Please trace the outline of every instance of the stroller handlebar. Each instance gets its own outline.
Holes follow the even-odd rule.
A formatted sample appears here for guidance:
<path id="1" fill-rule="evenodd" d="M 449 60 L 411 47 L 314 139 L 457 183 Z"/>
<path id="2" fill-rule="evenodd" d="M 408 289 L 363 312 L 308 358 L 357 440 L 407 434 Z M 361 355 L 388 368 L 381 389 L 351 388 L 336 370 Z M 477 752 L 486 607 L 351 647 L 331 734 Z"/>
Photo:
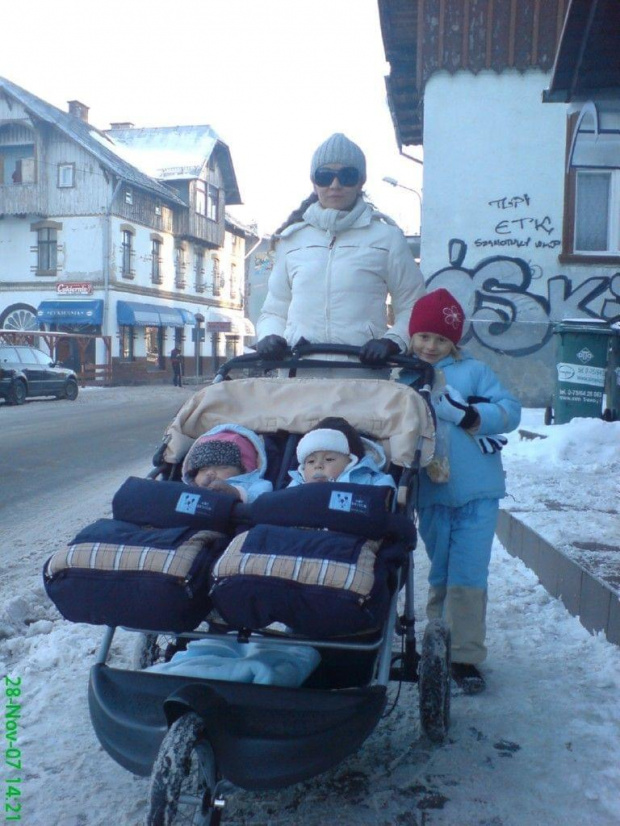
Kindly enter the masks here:
<path id="1" fill-rule="evenodd" d="M 291 370 L 324 368 L 344 368 L 353 370 L 366 369 L 381 370 L 392 367 L 408 368 L 420 372 L 420 389 L 430 388 L 433 382 L 434 374 L 433 366 L 412 355 L 398 354 L 390 356 L 384 364 L 373 366 L 367 365 L 359 361 L 360 347 L 343 344 L 321 343 L 315 344 L 304 342 L 289 348 L 283 360 L 265 359 L 257 353 L 241 355 L 225 362 L 218 370 L 212 383 L 218 383 L 228 378 L 231 371 L 255 366 L 264 371 L 279 369 Z M 317 355 L 354 357 L 358 361 L 309 358 Z"/>

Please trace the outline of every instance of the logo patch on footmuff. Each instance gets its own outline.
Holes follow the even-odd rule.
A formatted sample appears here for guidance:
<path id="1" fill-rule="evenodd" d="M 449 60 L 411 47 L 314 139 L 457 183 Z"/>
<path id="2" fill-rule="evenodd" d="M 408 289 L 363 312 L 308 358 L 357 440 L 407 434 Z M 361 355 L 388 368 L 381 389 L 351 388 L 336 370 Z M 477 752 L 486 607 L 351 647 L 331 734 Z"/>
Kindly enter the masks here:
<path id="1" fill-rule="evenodd" d="M 177 512 L 182 513 L 195 514 L 201 498 L 200 494 L 182 493 L 179 498 L 175 509 Z"/>
<path id="2" fill-rule="evenodd" d="M 350 512 L 352 504 L 353 493 L 341 491 L 333 491 L 330 498 L 329 509 L 339 511 Z"/>

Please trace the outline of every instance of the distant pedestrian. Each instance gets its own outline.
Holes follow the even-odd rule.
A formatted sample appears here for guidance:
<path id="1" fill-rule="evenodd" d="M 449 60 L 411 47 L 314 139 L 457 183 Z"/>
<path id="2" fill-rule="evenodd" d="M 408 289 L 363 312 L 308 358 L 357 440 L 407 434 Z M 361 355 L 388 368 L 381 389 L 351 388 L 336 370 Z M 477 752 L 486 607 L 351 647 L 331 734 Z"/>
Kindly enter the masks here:
<path id="1" fill-rule="evenodd" d="M 180 349 L 176 345 L 171 352 L 170 358 L 173 372 L 173 385 L 175 386 L 182 387 L 183 361 L 183 357 Z"/>

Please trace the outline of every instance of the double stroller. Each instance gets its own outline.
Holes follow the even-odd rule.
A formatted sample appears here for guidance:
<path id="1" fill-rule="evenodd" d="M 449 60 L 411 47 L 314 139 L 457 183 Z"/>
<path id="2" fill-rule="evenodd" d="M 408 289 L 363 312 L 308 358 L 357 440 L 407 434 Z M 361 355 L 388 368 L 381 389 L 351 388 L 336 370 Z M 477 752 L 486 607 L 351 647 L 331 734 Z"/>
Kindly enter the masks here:
<path id="1" fill-rule="evenodd" d="M 450 642 L 446 626 L 436 619 L 427 625 L 419 654 L 416 647 L 413 604 L 415 529 L 414 521 L 417 474 L 432 458 L 435 432 L 432 411 L 421 391 L 383 379 L 303 378 L 305 368 L 359 368 L 357 349 L 323 344 L 272 364 L 250 354 L 224 364 L 213 383 L 189 397 L 167 430 L 150 479 L 132 479 L 115 496 L 116 515 L 125 520 L 156 493 L 156 502 L 147 503 L 142 524 L 200 528 L 192 537 L 208 538 L 188 566 L 179 568 L 175 590 L 156 590 L 164 574 L 145 571 L 123 572 L 125 545 L 117 546 L 105 575 L 103 607 L 97 612 L 99 571 L 75 569 L 92 565 L 103 543 L 90 543 L 87 562 L 78 563 L 81 545 L 72 545 L 61 566 L 49 559 L 43 574 L 48 592 L 66 618 L 108 625 L 89 682 L 89 713 L 99 741 L 116 762 L 137 775 L 151 776 L 147 820 L 149 826 L 185 823 L 213 826 L 221 822 L 228 793 L 234 786 L 253 791 L 274 790 L 312 778 L 338 765 L 361 746 L 385 713 L 389 681 L 418 681 L 421 729 L 431 741 L 442 742 L 449 726 Z M 263 437 L 268 459 L 267 476 L 275 489 L 248 505 L 222 495 L 184 485 L 179 481 L 182 460 L 195 439 L 210 428 L 230 421 L 251 429 Z M 359 432 L 383 446 L 398 489 L 335 483 L 287 487 L 298 440 L 323 417 L 334 414 L 347 419 Z M 158 664 L 203 643 L 312 653 L 314 668 L 297 684 L 264 684 L 157 669 Z M 305 566 L 298 545 L 306 539 L 318 578 L 307 584 L 267 576 L 290 536 L 295 536 L 294 567 Z M 137 633 L 134 669 L 113 667 L 108 661 L 117 626 Z M 240 578 L 213 576 L 223 551 L 242 540 Z M 359 576 L 371 580 L 363 598 L 350 584 Z M 257 370 L 289 370 L 289 378 L 257 376 Z M 416 360 L 396 355 L 390 366 L 409 366 Z M 374 570 L 360 572 L 362 556 L 370 554 Z M 222 585 L 227 610 L 220 612 L 215 597 Z M 167 555 L 167 575 L 178 561 L 175 550 Z M 255 566 L 262 552 L 267 563 L 259 570 Z M 197 559 L 208 559 L 196 575 Z M 153 549 L 144 547 L 140 555 L 143 560 Z"/>

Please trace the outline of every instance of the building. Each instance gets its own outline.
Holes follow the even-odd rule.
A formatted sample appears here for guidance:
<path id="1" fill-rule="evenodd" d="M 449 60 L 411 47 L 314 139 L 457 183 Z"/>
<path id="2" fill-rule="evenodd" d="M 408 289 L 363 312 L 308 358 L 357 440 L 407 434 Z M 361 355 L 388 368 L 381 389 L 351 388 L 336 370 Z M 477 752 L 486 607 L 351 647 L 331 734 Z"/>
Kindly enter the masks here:
<path id="1" fill-rule="evenodd" d="M 160 382 L 166 378 L 167 358 L 173 346 L 180 346 L 192 373 L 208 372 L 216 361 L 241 352 L 247 329 L 243 309 L 245 245 L 253 234 L 225 213 L 226 206 L 242 203 L 229 149 L 209 125 L 138 129 L 127 123 L 115 123 L 104 132 L 88 123 L 88 106 L 73 100 L 65 113 L 5 79 L 0 79 L 0 329 L 33 328 L 101 336 L 90 341 L 86 354 L 70 340 L 56 356 L 79 369 L 87 362 L 100 364 L 109 356 L 104 351 L 104 336 L 110 336 L 113 382 Z"/>
<path id="2" fill-rule="evenodd" d="M 470 322 L 466 339 L 469 350 L 492 365 L 528 405 L 549 405 L 555 381 L 554 323 L 565 318 L 620 319 L 620 241 L 616 189 L 611 177 L 603 179 L 591 168 L 570 165 L 569 158 L 578 127 L 578 114 L 566 103 L 550 106 L 544 104 L 569 3 L 562 0 L 379 0 L 382 34 L 390 72 L 385 84 L 399 146 L 424 146 L 424 192 L 421 267 L 429 288 L 446 286 L 463 302 Z M 580 5 L 589 10 L 598 4 L 583 0 Z"/>

